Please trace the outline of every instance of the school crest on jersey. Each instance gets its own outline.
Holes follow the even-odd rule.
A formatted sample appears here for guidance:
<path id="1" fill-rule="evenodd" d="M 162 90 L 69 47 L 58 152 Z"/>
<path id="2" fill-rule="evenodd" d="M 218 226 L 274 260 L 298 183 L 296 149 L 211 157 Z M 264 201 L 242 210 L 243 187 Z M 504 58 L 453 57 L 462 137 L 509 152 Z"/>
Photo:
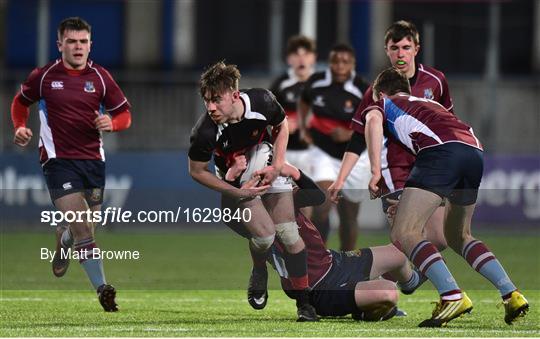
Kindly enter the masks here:
<path id="1" fill-rule="evenodd" d="M 325 105 L 324 98 L 322 96 L 318 95 L 317 97 L 316 95 L 314 102 L 313 100 L 313 105 L 316 106 L 324 107 Z"/>
<path id="2" fill-rule="evenodd" d="M 434 98 L 433 92 L 432 88 L 426 88 L 428 89 L 424 89 L 424 98 L 431 100 L 435 99 Z"/>
<path id="3" fill-rule="evenodd" d="M 84 91 L 88 93 L 93 93 L 95 92 L 95 88 L 93 82 L 91 81 L 87 81 L 85 82 Z"/>
<path id="4" fill-rule="evenodd" d="M 256 129 L 252 131 L 251 136 L 252 139 L 256 139 L 259 135 L 259 130 Z"/>
<path id="5" fill-rule="evenodd" d="M 346 100 L 344 104 L 344 111 L 347 113 L 353 113 L 354 109 L 353 102 L 350 100 Z"/>
<path id="6" fill-rule="evenodd" d="M 286 94 L 286 100 L 289 102 L 296 102 L 296 97 L 294 93 L 290 91 L 289 90 Z"/>

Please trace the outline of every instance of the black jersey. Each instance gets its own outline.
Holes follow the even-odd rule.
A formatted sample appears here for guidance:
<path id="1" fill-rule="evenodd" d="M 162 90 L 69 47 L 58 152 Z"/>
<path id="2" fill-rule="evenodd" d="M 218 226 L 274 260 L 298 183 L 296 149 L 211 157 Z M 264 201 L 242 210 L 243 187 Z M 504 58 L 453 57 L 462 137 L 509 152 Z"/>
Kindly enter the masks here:
<path id="1" fill-rule="evenodd" d="M 306 83 L 299 80 L 292 69 L 288 71 L 274 81 L 270 89 L 284 109 L 289 121 L 297 123 L 298 119 L 298 115 L 297 111 L 298 101 Z M 294 150 L 302 150 L 307 149 L 308 145 L 304 142 L 300 140 L 300 134 L 298 129 L 294 133 L 290 134 L 287 149 Z"/>
<path id="2" fill-rule="evenodd" d="M 246 90 L 241 90 L 240 95 L 245 107 L 244 115 L 241 121 L 233 123 L 216 124 L 208 114 L 201 116 L 192 130 L 190 139 L 189 158 L 194 161 L 207 162 L 211 160 L 213 155 L 217 171 L 217 175 L 223 179 L 235 156 L 246 153 L 251 147 L 264 141 L 272 143 L 271 132 L 268 127 L 277 126 L 282 123 L 285 118 L 285 112 L 272 93 L 265 89 L 255 88 Z"/>
<path id="3" fill-rule="evenodd" d="M 337 143 L 332 140 L 330 136 L 334 128 L 339 127 L 350 129 L 350 123 L 357 107 L 360 103 L 369 84 L 354 72 L 346 82 L 342 83 L 337 83 L 332 80 L 331 70 L 326 71 L 313 74 L 308 80 L 302 93 L 302 100 L 310 105 L 313 115 L 308 126 L 315 145 L 320 148 L 333 157 L 341 159 L 345 151 L 348 141 L 343 143 Z"/>

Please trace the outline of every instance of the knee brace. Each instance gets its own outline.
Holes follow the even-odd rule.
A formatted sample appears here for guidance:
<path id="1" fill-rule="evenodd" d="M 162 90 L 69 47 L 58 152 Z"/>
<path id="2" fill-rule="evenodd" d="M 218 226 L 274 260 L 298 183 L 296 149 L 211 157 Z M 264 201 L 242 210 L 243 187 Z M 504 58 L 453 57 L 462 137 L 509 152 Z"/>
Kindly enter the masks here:
<path id="1" fill-rule="evenodd" d="M 275 234 L 265 237 L 257 237 L 255 236 L 250 239 L 254 249 L 260 251 L 265 251 L 270 248 L 270 247 L 273 243 L 275 238 Z"/>
<path id="2" fill-rule="evenodd" d="M 278 237 L 283 244 L 283 245 L 288 246 L 292 245 L 296 243 L 300 237 L 298 229 L 298 226 L 296 222 L 289 222 L 276 225 L 276 232 Z"/>

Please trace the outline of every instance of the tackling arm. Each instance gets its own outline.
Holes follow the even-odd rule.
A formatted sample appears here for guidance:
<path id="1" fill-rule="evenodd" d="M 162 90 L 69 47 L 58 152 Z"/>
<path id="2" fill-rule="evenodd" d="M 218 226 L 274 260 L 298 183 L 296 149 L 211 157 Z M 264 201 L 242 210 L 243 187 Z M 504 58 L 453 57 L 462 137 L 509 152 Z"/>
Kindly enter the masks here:
<path id="1" fill-rule="evenodd" d="M 239 189 L 220 179 L 208 170 L 208 162 L 202 162 L 189 159 L 189 172 L 193 179 L 203 185 L 211 189 L 232 197 L 241 199 L 252 198 L 264 194 L 269 187 L 268 185 L 256 187 L 252 187 L 245 189 Z"/>

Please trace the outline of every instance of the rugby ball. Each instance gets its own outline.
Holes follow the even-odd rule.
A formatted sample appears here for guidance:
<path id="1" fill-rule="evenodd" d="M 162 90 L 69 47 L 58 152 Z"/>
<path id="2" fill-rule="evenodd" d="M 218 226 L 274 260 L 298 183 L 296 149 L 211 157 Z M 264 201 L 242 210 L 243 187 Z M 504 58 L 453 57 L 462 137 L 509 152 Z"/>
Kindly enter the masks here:
<path id="1" fill-rule="evenodd" d="M 260 170 L 268 166 L 272 163 L 273 148 L 271 144 L 267 142 L 263 142 L 252 147 L 246 154 L 247 167 L 243 173 L 240 178 L 240 185 L 251 179 L 256 171 Z"/>

